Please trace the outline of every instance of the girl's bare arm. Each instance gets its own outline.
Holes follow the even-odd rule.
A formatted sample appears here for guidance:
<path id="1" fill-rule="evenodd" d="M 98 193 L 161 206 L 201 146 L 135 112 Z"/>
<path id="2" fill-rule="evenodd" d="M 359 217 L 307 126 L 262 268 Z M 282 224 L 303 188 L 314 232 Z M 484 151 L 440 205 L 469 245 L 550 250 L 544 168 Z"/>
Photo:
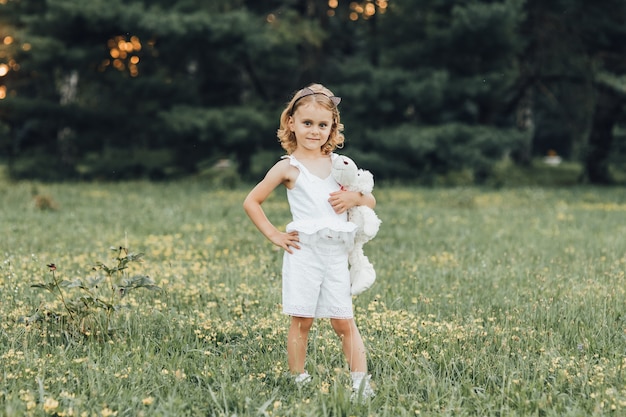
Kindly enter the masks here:
<path id="1" fill-rule="evenodd" d="M 263 210 L 262 204 L 273 191 L 276 188 L 280 185 L 290 181 L 289 172 L 289 162 L 285 160 L 279 162 L 270 169 L 263 180 L 256 185 L 250 192 L 245 199 L 243 205 L 245 211 L 255 225 L 264 236 L 274 244 L 282 248 L 292 254 L 291 248 L 299 249 L 297 232 L 292 232 L 288 233 L 279 231 L 269 220 Z"/>

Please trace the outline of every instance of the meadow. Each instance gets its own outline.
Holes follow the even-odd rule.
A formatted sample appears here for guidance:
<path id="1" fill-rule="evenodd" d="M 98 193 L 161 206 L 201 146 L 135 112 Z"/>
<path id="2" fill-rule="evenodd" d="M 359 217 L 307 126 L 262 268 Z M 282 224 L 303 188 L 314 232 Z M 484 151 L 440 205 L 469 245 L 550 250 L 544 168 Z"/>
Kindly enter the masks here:
<path id="1" fill-rule="evenodd" d="M 240 208 L 247 189 L 219 190 L 198 180 L 175 183 L 52 184 L 0 182 L 0 416 L 587 416 L 626 415 L 626 194 L 623 188 L 514 188 L 506 189 L 377 187 L 377 214 L 384 221 L 378 236 L 364 247 L 379 276 L 374 288 L 355 298 L 356 318 L 369 352 L 369 366 L 377 396 L 364 404 L 350 402 L 349 376 L 338 341 L 326 320 L 317 321 L 312 331 L 307 368 L 314 381 L 299 389 L 287 377 L 285 341 L 288 319 L 280 313 L 281 253 L 259 234 Z M 144 254 L 143 262 L 128 269 L 151 276 L 162 291 L 135 290 L 120 301 L 123 308 L 113 314 L 111 332 L 92 322 L 79 329 L 68 325 L 68 318 L 47 313 L 64 310 L 58 297 L 30 285 L 50 279 L 52 263 L 60 280 L 94 277 L 97 262 L 110 262 L 119 246 Z M 280 227 L 290 220 L 284 192 L 278 191 L 264 204 L 268 215 Z"/>

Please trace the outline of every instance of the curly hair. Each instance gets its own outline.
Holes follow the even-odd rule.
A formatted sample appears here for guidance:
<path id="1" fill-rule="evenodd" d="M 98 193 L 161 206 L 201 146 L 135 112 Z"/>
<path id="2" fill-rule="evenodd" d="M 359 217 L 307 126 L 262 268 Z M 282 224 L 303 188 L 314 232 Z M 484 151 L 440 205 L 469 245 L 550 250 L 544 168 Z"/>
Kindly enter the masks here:
<path id="1" fill-rule="evenodd" d="M 312 103 L 315 103 L 332 112 L 333 117 L 333 121 L 330 134 L 327 142 L 322 145 L 321 149 L 324 154 L 329 154 L 337 148 L 342 148 L 344 143 L 343 126 L 340 121 L 340 116 L 338 108 L 336 104 L 340 99 L 334 96 L 332 92 L 321 84 L 312 84 L 296 92 L 281 114 L 280 121 L 280 126 L 277 132 L 277 136 L 282 147 L 289 155 L 297 149 L 297 144 L 294 132 L 289 129 L 289 123 L 290 119 L 300 106 Z"/>

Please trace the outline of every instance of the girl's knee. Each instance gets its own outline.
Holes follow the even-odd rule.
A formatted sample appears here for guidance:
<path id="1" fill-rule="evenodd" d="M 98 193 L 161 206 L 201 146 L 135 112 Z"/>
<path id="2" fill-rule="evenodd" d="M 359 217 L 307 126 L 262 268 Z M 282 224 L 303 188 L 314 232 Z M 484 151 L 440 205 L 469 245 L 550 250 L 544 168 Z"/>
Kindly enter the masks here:
<path id="1" fill-rule="evenodd" d="M 313 324 L 314 320 L 313 318 L 303 317 L 298 317 L 292 316 L 292 326 L 294 326 L 301 330 L 301 331 L 308 332 L 311 328 Z"/>
<path id="2" fill-rule="evenodd" d="M 334 330 L 339 337 L 343 336 L 352 332 L 355 327 L 353 319 L 331 319 L 331 324 Z"/>

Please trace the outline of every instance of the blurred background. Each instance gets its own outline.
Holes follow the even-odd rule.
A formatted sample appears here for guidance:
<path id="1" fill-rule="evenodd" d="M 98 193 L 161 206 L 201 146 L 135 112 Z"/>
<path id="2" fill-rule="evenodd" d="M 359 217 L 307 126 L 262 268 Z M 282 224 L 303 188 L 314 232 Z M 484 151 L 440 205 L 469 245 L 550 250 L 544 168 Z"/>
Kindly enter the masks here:
<path id="1" fill-rule="evenodd" d="M 258 180 L 283 152 L 275 138 L 280 113 L 295 91 L 312 82 L 322 82 L 343 99 L 340 108 L 347 141 L 343 151 L 382 181 L 428 185 L 508 184 L 514 176 L 553 176 L 555 184 L 626 184 L 626 2 L 622 0 L 377 0 L 0 0 L 0 162 L 6 175 L 13 179 L 80 180 L 173 179 L 192 176 L 216 178 L 226 185 Z"/>

